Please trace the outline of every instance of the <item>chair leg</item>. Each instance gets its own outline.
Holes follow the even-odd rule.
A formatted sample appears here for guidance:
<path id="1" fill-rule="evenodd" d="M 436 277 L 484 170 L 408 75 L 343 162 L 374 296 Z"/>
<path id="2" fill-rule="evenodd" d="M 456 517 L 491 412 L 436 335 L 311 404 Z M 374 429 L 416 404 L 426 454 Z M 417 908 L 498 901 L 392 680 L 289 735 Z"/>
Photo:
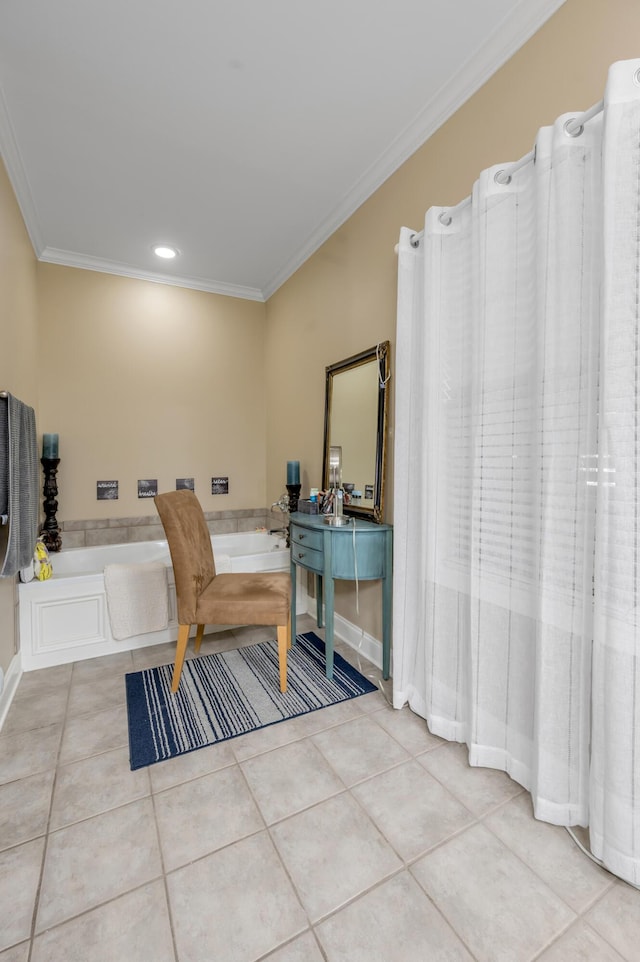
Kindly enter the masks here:
<path id="1" fill-rule="evenodd" d="M 290 634 L 287 625 L 278 625 L 277 631 L 279 666 L 280 689 L 283 693 L 287 691 L 287 657 L 288 639 Z"/>
<path id="2" fill-rule="evenodd" d="M 290 610 L 288 619 L 287 630 L 287 648 L 291 649 L 292 641 L 292 621 L 291 612 Z"/>
<path id="3" fill-rule="evenodd" d="M 171 690 L 174 694 L 178 689 L 182 669 L 186 652 L 191 625 L 179 625 L 176 652 L 176 657 L 171 688 Z"/>
<path id="4" fill-rule="evenodd" d="M 195 637 L 195 650 L 196 654 L 199 653 L 200 648 L 204 632 L 205 625 L 204 624 L 200 625 L 197 625 L 197 629 Z"/>

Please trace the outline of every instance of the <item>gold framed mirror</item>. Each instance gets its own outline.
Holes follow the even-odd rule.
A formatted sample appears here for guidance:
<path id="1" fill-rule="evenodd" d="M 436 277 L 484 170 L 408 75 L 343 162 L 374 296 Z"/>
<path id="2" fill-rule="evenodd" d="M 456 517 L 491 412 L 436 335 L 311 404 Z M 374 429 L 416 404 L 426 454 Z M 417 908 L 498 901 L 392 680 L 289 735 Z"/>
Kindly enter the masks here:
<path id="1" fill-rule="evenodd" d="M 344 513 L 379 523 L 383 522 L 386 459 L 387 396 L 389 388 L 389 341 L 385 341 L 326 368 L 325 411 L 323 461 L 323 487 L 326 491 L 337 478 L 336 457 L 340 448 L 340 479 L 338 483 L 344 490 Z"/>

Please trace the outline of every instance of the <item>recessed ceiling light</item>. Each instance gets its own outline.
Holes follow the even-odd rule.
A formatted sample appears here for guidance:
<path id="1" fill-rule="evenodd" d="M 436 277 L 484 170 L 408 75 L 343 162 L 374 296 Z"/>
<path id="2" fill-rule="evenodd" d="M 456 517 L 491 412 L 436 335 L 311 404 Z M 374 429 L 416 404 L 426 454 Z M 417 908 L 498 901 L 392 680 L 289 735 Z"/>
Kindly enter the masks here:
<path id="1" fill-rule="evenodd" d="M 155 245 L 153 248 L 154 253 L 159 257 L 166 259 L 172 259 L 177 256 L 178 252 L 176 248 L 164 245 Z"/>

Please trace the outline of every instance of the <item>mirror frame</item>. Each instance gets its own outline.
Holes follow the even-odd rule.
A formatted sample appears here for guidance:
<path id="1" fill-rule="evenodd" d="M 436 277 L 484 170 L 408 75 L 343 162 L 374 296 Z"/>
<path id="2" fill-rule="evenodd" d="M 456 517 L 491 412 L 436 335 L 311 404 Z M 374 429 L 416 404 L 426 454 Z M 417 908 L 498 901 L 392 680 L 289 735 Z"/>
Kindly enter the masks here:
<path id="1" fill-rule="evenodd" d="M 377 359 L 378 365 L 378 375 L 375 470 L 373 507 L 365 507 L 348 504 L 344 504 L 344 514 L 382 524 L 384 512 L 384 497 L 386 466 L 386 451 L 387 417 L 388 410 L 387 397 L 390 374 L 389 360 L 390 342 L 384 341 L 364 351 L 326 367 L 325 404 L 323 458 L 323 489 L 327 490 L 329 486 L 329 457 L 333 387 L 333 377 L 337 375 Z"/>

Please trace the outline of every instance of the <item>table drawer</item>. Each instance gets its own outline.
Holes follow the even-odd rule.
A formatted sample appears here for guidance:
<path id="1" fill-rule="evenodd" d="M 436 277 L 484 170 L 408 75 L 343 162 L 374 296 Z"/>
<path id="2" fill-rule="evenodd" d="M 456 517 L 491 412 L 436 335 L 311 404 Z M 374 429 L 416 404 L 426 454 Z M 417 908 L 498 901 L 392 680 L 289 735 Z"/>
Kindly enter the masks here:
<path id="1" fill-rule="evenodd" d="M 309 529 L 298 526 L 294 524 L 291 528 L 291 541 L 295 544 L 299 544 L 305 547 L 321 551 L 323 551 L 323 532 Z"/>
<path id="2" fill-rule="evenodd" d="M 305 546 L 298 543 L 292 543 L 291 548 L 291 557 L 293 562 L 317 573 L 323 574 L 323 552 Z"/>

